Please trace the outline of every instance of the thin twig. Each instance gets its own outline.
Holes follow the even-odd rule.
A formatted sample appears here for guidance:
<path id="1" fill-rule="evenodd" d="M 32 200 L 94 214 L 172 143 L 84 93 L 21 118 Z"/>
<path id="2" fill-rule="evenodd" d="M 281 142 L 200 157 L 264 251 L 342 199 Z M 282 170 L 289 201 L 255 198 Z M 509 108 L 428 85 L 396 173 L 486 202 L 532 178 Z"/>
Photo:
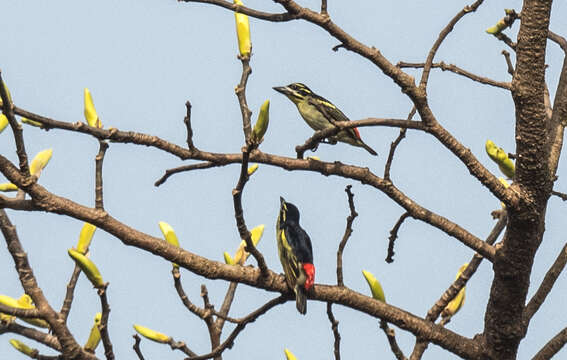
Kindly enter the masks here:
<path id="1" fill-rule="evenodd" d="M 191 120 L 191 110 L 192 106 L 189 100 L 185 103 L 186 109 L 186 115 L 184 118 L 184 122 L 186 126 L 187 132 L 187 137 L 186 141 L 190 150 L 193 150 L 195 147 L 192 139 L 193 135 Z"/>
<path id="2" fill-rule="evenodd" d="M 384 332 L 387 337 L 391 349 L 397 360 L 407 360 L 407 359 L 400 348 L 397 342 L 394 329 L 390 328 L 388 325 L 387 321 L 381 319 L 380 323 L 380 327 Z"/>
<path id="3" fill-rule="evenodd" d="M 337 286 L 344 286 L 343 277 L 342 258 L 343 252 L 346 246 L 347 242 L 351 235 L 353 231 L 352 226 L 354 220 L 358 215 L 355 209 L 354 200 L 354 195 L 351 191 L 352 185 L 346 185 L 345 191 L 347 194 L 350 214 L 347 218 L 345 230 L 343 237 L 339 245 L 337 252 L 337 267 L 336 271 L 337 275 Z"/>
<path id="4" fill-rule="evenodd" d="M 28 159 L 25 146 L 23 135 L 22 127 L 16 119 L 14 113 L 14 106 L 8 95 L 5 85 L 2 78 L 2 73 L 0 70 L 0 97 L 2 101 L 2 111 L 8 120 L 14 136 L 16 147 L 16 151 L 19 161 L 19 168 L 25 176 L 29 176 L 30 172 L 29 171 Z"/>
<path id="5" fill-rule="evenodd" d="M 366 119 L 351 121 L 332 121 L 335 127 L 317 131 L 308 139 L 307 139 L 303 145 L 296 146 L 295 150 L 297 153 L 297 158 L 302 159 L 305 151 L 316 149 L 319 143 L 320 143 L 325 139 L 333 136 L 345 129 L 370 126 L 381 126 L 399 128 L 406 128 L 418 130 L 425 130 L 425 127 L 423 123 L 419 121 L 415 121 L 386 118 L 368 118 Z"/>
<path id="6" fill-rule="evenodd" d="M 567 194 L 560 192 L 552 190 L 551 194 L 560 198 L 561 200 L 566 201 L 567 201 Z"/>
<path id="7" fill-rule="evenodd" d="M 296 15 L 288 12 L 284 13 L 269 13 L 260 11 L 246 7 L 242 5 L 232 4 L 234 3 L 222 0 L 179 0 L 187 3 L 204 3 L 216 5 L 230 10 L 260 19 L 269 21 L 274 22 L 285 22 L 296 19 L 299 17 Z"/>
<path id="8" fill-rule="evenodd" d="M 54 336 L 29 327 L 23 326 L 15 322 L 13 322 L 6 324 L 2 324 L 0 321 L 0 335 L 6 333 L 14 333 L 33 340 L 38 342 L 57 351 L 62 351 L 61 346 L 57 338 Z"/>
<path id="9" fill-rule="evenodd" d="M 107 142 L 99 139 L 99 152 L 95 159 L 95 206 L 97 209 L 104 210 L 103 199 L 103 181 L 102 170 L 105 153 L 109 146 Z"/>
<path id="10" fill-rule="evenodd" d="M 384 180 L 391 181 L 390 174 L 391 167 L 393 160 L 395 152 L 398 146 L 405 137 L 408 128 L 402 127 L 398 136 L 395 140 L 390 146 L 390 150 L 388 156 L 385 166 L 384 175 Z M 411 121 L 416 112 L 416 108 L 414 105 L 407 116 L 407 121 Z"/>
<path id="11" fill-rule="evenodd" d="M 559 45 L 564 52 L 567 53 L 567 40 L 563 37 L 549 30 L 548 33 L 548 38 L 552 41 Z"/>
<path id="12" fill-rule="evenodd" d="M 252 112 L 248 108 L 246 97 L 246 87 L 249 75 L 253 72 L 249 65 L 250 57 L 253 54 L 251 53 L 247 56 L 243 56 L 239 55 L 239 59 L 241 60 L 242 64 L 242 73 L 240 83 L 236 86 L 235 91 L 236 95 L 238 99 L 241 111 L 245 141 L 247 145 L 251 144 L 251 116 Z"/>
<path id="13" fill-rule="evenodd" d="M 133 346 L 133 349 L 138 357 L 139 360 L 145 360 L 140 348 L 140 345 L 141 339 L 138 334 L 133 335 L 133 337 L 135 340 L 135 342 Z"/>
<path id="14" fill-rule="evenodd" d="M 171 337 L 168 343 L 170 346 L 172 350 L 179 350 L 183 352 L 185 354 L 189 356 L 197 356 L 197 354 L 190 349 L 185 343 L 180 341 L 176 341 L 172 338 Z"/>
<path id="15" fill-rule="evenodd" d="M 100 298 L 102 311 L 101 323 L 97 326 L 100 332 L 101 338 L 105 351 L 105 356 L 107 360 L 113 360 L 114 358 L 113 347 L 110 338 L 108 330 L 108 321 L 110 310 L 106 294 L 106 290 L 108 286 L 107 282 L 102 288 L 98 289 L 98 294 Z"/>
<path id="16" fill-rule="evenodd" d="M 16 210 L 29 211 L 39 210 L 38 209 L 33 200 L 30 200 L 11 198 L 4 195 L 0 194 L 0 208 L 8 208 Z"/>
<path id="17" fill-rule="evenodd" d="M 192 303 L 186 294 L 182 286 L 179 269 L 174 267 L 172 270 L 172 273 L 174 282 L 174 286 L 180 299 L 185 307 L 191 312 L 200 318 L 204 320 L 206 313 L 205 309 L 199 307 Z"/>
<path id="18" fill-rule="evenodd" d="M 60 314 L 64 322 L 66 322 L 68 315 L 70 311 L 74 296 L 74 292 L 81 270 L 79 266 L 75 264 L 72 275 L 66 287 L 66 293 L 61 310 L 60 309 Z"/>
<path id="19" fill-rule="evenodd" d="M 228 164 L 221 164 L 208 161 L 208 162 L 199 163 L 197 164 L 185 165 L 178 167 L 166 170 L 165 174 L 153 184 L 157 187 L 166 182 L 169 177 L 177 173 L 186 172 L 199 169 L 205 169 L 227 165 Z"/>
<path id="20" fill-rule="evenodd" d="M 476 253 L 470 261 L 468 266 L 443 294 L 428 312 L 425 319 L 431 322 L 435 322 L 443 310 L 447 305 L 458 293 L 466 284 L 469 279 L 476 271 L 483 259 L 483 257 L 477 253 Z M 507 215 L 505 211 L 499 212 L 499 219 L 484 242 L 490 245 L 494 244 L 497 239 L 506 226 L 507 222 Z M 421 359 L 421 357 L 428 346 L 428 342 L 423 340 L 424 339 L 417 338 L 413 351 L 410 357 L 411 360 L 416 360 Z"/>
<path id="21" fill-rule="evenodd" d="M 218 317 L 215 322 L 216 327 L 219 329 L 219 334 L 222 330 L 224 325 L 232 304 L 238 284 L 237 282 L 231 282 L 227 290 L 223 303 L 219 312 L 214 314 Z"/>
<path id="22" fill-rule="evenodd" d="M 245 241 L 246 245 L 245 250 L 251 254 L 256 260 L 262 276 L 266 276 L 269 271 L 263 256 L 254 245 L 244 219 L 242 204 L 242 192 L 248 179 L 248 164 L 251 146 L 248 145 L 243 148 L 242 154 L 243 156 L 240 175 L 237 185 L 232 191 L 235 213 L 235 217 L 237 228 L 241 238 Z"/>
<path id="23" fill-rule="evenodd" d="M 327 315 L 330 322 L 334 338 L 334 354 L 335 360 L 340 360 L 341 356 L 340 355 L 340 343 L 341 337 L 340 333 L 338 329 L 339 321 L 336 320 L 333 314 L 332 309 L 332 303 L 328 301 L 327 306 Z"/>
<path id="24" fill-rule="evenodd" d="M 512 62 L 510 53 L 508 51 L 504 50 L 501 51 L 503 52 L 501 52 L 505 59 L 507 66 L 507 70 L 510 75 L 513 76 L 515 71 L 514 68 L 514 66 Z"/>
<path id="25" fill-rule="evenodd" d="M 507 35 L 501 32 L 499 33 L 493 34 L 498 40 L 502 41 L 507 45 L 513 50 L 515 51 L 517 46 L 517 43 L 513 42 Z"/>
<path id="26" fill-rule="evenodd" d="M 431 64 L 431 68 L 438 68 L 444 71 L 449 71 L 459 75 L 463 76 L 472 80 L 483 84 L 501 88 L 508 90 L 512 89 L 511 88 L 511 83 L 507 82 L 501 82 L 485 77 L 480 76 L 465 70 L 453 64 L 447 64 L 443 61 Z M 425 65 L 425 63 L 419 63 L 399 62 L 395 65 L 400 68 L 423 68 Z"/>
<path id="27" fill-rule="evenodd" d="M 287 295 L 282 295 L 269 301 L 253 312 L 241 320 L 241 321 L 227 338 L 224 342 L 211 352 L 205 355 L 197 356 L 186 358 L 186 360 L 203 360 L 212 358 L 220 354 L 228 348 L 232 348 L 234 341 L 239 334 L 246 326 L 248 324 L 255 321 L 259 317 L 277 305 L 281 304 L 287 301 L 288 299 Z"/>
<path id="28" fill-rule="evenodd" d="M 320 13 L 323 15 L 328 15 L 327 6 L 327 0 L 321 0 L 321 9 Z"/>
<path id="29" fill-rule="evenodd" d="M 18 317 L 23 318 L 38 318 L 41 316 L 39 310 L 35 308 L 28 309 L 24 308 L 18 308 L 5 305 L 1 303 L 0 304 L 0 313 L 4 314 Z"/>
<path id="30" fill-rule="evenodd" d="M 394 262 L 393 257 L 395 253 L 394 249 L 395 241 L 398 237 L 398 233 L 401 226 L 406 219 L 407 218 L 411 216 L 409 212 L 404 212 L 406 213 L 402 214 L 390 232 L 387 256 L 385 260 L 387 263 L 391 263 Z"/>
<path id="31" fill-rule="evenodd" d="M 552 289 L 559 276 L 564 269 L 567 263 L 567 244 L 565 244 L 552 265 L 547 272 L 539 287 L 528 303 L 524 311 L 524 323 L 527 328 L 531 319 L 539 309 Z"/>
<path id="32" fill-rule="evenodd" d="M 453 29 L 457 22 L 468 13 L 475 12 L 479 6 L 483 3 L 483 0 L 476 0 L 473 4 L 465 6 L 463 9 L 452 18 L 445 28 L 443 28 L 435 42 L 429 52 L 423 68 L 423 71 L 419 86 L 424 89 L 427 88 L 427 84 L 432 64 L 435 56 L 438 50 L 442 43 L 449 34 Z"/>

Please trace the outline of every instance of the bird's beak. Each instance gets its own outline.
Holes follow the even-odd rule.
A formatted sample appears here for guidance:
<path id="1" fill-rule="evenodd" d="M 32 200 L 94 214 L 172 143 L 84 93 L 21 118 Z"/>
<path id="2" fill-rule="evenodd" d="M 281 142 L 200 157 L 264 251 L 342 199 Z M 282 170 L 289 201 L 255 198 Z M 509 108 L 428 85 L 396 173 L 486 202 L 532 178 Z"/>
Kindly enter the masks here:
<path id="1" fill-rule="evenodd" d="M 273 87 L 274 90 L 283 94 L 286 95 L 289 93 L 289 89 L 288 91 L 287 87 Z"/>
<path id="2" fill-rule="evenodd" d="M 283 204 L 285 203 L 285 199 L 284 198 L 280 196 L 280 204 L 284 205 Z"/>

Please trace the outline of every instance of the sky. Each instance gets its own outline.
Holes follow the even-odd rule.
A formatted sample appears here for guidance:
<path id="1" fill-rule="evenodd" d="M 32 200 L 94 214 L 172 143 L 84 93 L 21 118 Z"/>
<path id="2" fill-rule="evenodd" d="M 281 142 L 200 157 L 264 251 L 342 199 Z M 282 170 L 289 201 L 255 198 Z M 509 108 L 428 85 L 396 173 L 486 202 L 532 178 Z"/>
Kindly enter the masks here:
<path id="1" fill-rule="evenodd" d="M 195 146 L 205 151 L 238 153 L 243 143 L 240 112 L 234 90 L 241 74 L 232 12 L 208 5 L 179 3 L 173 0 L 65 1 L 3 0 L 1 7 L 3 36 L 0 40 L 0 69 L 18 107 L 62 121 L 83 121 L 83 89 L 88 86 L 104 126 L 156 135 L 176 144 L 185 145 L 185 101 L 191 102 Z M 267 225 L 259 247 L 272 271 L 282 272 L 277 253 L 274 228 L 281 195 L 301 210 L 301 222 L 313 241 L 317 283 L 336 284 L 335 258 L 348 213 L 345 185 L 351 184 L 358 216 L 343 257 L 346 287 L 370 295 L 361 270 L 369 270 L 381 281 L 388 303 L 422 317 L 451 283 L 459 267 L 473 256 L 473 251 L 425 223 L 408 218 L 400 230 L 393 264 L 386 264 L 389 231 L 404 211 L 376 189 L 347 179 L 260 165 L 243 192 L 244 215 L 248 226 Z M 250 18 L 253 52 L 247 97 L 255 121 L 261 103 L 270 99 L 270 127 L 261 148 L 265 152 L 295 157 L 294 148 L 313 134 L 290 101 L 271 88 L 301 81 L 336 105 L 352 119 L 375 117 L 405 119 L 412 106 L 406 95 L 372 63 L 342 49 L 335 53 L 330 49 L 339 43 L 322 30 L 305 22 L 271 23 Z M 145 233 L 161 237 L 158 221 L 167 221 L 175 230 L 184 249 L 221 262 L 223 251 L 234 253 L 240 241 L 235 224 L 231 191 L 237 183 L 240 166 L 236 165 L 175 175 L 159 188 L 152 185 L 167 169 L 188 163 L 152 148 L 111 143 L 104 162 L 104 207 L 115 218 Z M 211 351 L 205 324 L 185 310 L 173 287 L 170 263 L 125 244 L 98 229 L 91 244 L 91 257 L 109 283 L 108 296 L 111 308 L 109 330 L 117 359 L 137 359 L 131 348 L 134 322 L 165 333 L 201 354 Z M 450 152 L 429 135 L 410 130 L 396 152 L 391 178 L 398 188 L 421 205 L 457 223 L 481 239 L 487 236 L 495 223 L 490 214 L 501 205 Z M 391 61 L 423 62 L 438 33 L 468 1 L 444 1 L 432 6 L 428 1 L 329 1 L 329 12 L 334 22 L 360 41 L 377 48 Z M 483 150 L 487 138 L 509 151 L 514 152 L 514 108 L 510 93 L 434 69 L 428 84 L 429 103 L 438 120 L 490 170 L 501 176 Z M 224 359 L 284 359 L 283 348 L 288 348 L 300 359 L 332 359 L 333 338 L 324 303 L 309 301 L 306 317 L 297 314 L 293 301 L 277 307 L 246 327 Z M 74 264 L 65 252 L 76 243 L 83 222 L 54 214 L 8 211 L 45 296 L 55 308 L 59 308 Z M 94 206 L 94 159 L 99 147 L 97 140 L 83 134 L 24 127 L 28 155 L 53 147 L 53 157 L 38 181 L 50 191 L 87 206 Z M 510 81 L 501 51 L 507 47 L 483 31 L 504 16 L 503 8 L 521 9 L 521 1 L 485 2 L 476 12 L 462 18 L 434 58 L 500 81 Z M 332 307 L 339 322 L 343 358 L 394 358 L 376 319 L 339 306 Z M 380 154 L 377 158 L 347 144 L 321 145 L 315 154 L 323 160 L 365 166 L 381 177 L 390 145 L 399 132 L 395 128 L 361 128 L 362 138 Z M 530 358 L 567 323 L 562 299 L 567 293 L 564 274 L 533 321 L 517 357 Z M 466 304 L 446 327 L 468 337 L 481 332 L 492 278 L 490 263 L 484 262 L 467 286 Z M 534 265 L 530 297 L 564 244 L 565 204 L 555 196 L 549 202 L 545 236 Z M 85 342 L 100 304 L 96 293 L 83 275 L 78 283 L 68 324 L 80 345 Z M 212 303 L 219 308 L 229 283 L 204 279 L 182 270 L 182 281 L 190 299 L 201 306 L 200 285 L 206 283 Z M 242 285 L 237 290 L 230 316 L 240 318 L 277 295 Z M 0 293 L 18 298 L 23 292 L 6 246 L 0 248 Z M 556 45 L 549 43 L 547 79 L 553 97 L 563 56 Z M 141 347 L 147 359 L 180 359 L 184 355 L 143 339 Z M 552 11 L 551 30 L 565 36 L 567 4 L 556 1 Z M 13 138 L 8 128 L 0 136 L 0 154 L 17 162 Z M 7 343 L 10 338 L 26 339 L 8 334 L 0 337 L 0 358 L 25 359 Z M 409 357 L 415 337 L 395 327 L 401 349 Z M 453 355 L 432 344 L 422 359 L 455 359 Z M 264 11 L 281 12 L 281 7 L 269 1 L 249 0 L 244 4 Z M 565 165 L 562 158 L 555 190 L 567 192 Z M 319 1 L 300 1 L 305 6 L 318 10 Z M 518 22 L 506 33 L 515 38 Z M 37 344 L 42 354 L 53 355 L 52 351 Z M 102 345 L 96 355 L 104 358 Z M 420 72 L 408 70 L 416 78 Z"/>

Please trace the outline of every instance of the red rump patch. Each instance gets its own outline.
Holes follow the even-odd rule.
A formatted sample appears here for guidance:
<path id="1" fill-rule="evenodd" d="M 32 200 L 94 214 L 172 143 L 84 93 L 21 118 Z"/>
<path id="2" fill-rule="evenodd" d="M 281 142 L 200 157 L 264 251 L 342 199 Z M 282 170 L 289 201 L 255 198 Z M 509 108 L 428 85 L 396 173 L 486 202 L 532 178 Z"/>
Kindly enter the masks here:
<path id="1" fill-rule="evenodd" d="M 358 139 L 362 139 L 361 138 L 360 134 L 357 128 L 355 127 L 356 128 L 351 128 L 353 129 L 355 134 Z"/>
<path id="2" fill-rule="evenodd" d="M 307 278 L 304 285 L 305 290 L 310 290 L 314 283 L 315 269 L 314 265 L 310 263 L 304 263 L 302 266 L 306 274 Z"/>

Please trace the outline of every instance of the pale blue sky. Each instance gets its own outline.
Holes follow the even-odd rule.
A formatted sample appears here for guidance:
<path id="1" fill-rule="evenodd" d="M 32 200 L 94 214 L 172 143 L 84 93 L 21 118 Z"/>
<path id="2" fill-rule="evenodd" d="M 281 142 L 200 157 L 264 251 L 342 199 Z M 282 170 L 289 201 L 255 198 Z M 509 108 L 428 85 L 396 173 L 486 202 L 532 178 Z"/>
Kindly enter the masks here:
<path id="1" fill-rule="evenodd" d="M 0 67 L 17 106 L 63 121 L 83 121 L 83 87 L 89 87 L 104 126 L 153 134 L 181 145 L 185 145 L 184 102 L 189 99 L 193 105 L 194 142 L 203 151 L 238 152 L 243 142 L 239 107 L 233 90 L 241 75 L 232 12 L 216 7 L 159 0 L 49 1 L 3 0 Z M 472 256 L 472 250 L 428 225 L 410 219 L 401 227 L 393 265 L 385 263 L 388 233 L 404 210 L 373 188 L 340 178 L 284 170 L 262 165 L 245 188 L 243 202 L 247 225 L 267 224 L 260 248 L 272 270 L 281 271 L 276 249 L 274 225 L 281 195 L 300 208 L 303 225 L 313 240 L 317 283 L 335 284 L 335 255 L 348 212 L 344 186 L 352 183 L 358 215 L 344 257 L 345 285 L 369 294 L 361 269 L 371 270 L 382 283 L 389 302 L 422 317 L 452 281 L 458 268 Z M 319 29 L 305 22 L 271 23 L 251 19 L 253 54 L 247 95 L 254 119 L 263 100 L 271 99 L 271 124 L 261 150 L 294 157 L 294 148 L 313 133 L 299 117 L 294 106 L 271 87 L 301 81 L 336 104 L 352 119 L 371 117 L 406 118 L 411 103 L 391 81 L 369 62 L 346 50 L 330 51 L 338 42 Z M 173 225 L 185 249 L 222 262 L 222 251 L 234 252 L 240 240 L 234 222 L 231 191 L 237 181 L 239 165 L 176 175 L 158 189 L 152 185 L 166 170 L 183 162 L 151 148 L 111 143 L 104 164 L 105 207 L 114 217 L 144 232 L 159 236 L 158 220 Z M 110 331 L 117 359 L 136 359 L 132 347 L 133 322 L 170 334 L 200 354 L 210 351 L 205 324 L 184 309 L 172 285 L 170 263 L 125 245 L 102 231 L 97 231 L 90 251 L 109 286 L 108 295 L 111 306 Z M 402 191 L 422 205 L 458 223 L 477 236 L 485 238 L 494 224 L 489 213 L 501 204 L 469 174 L 466 168 L 432 137 L 410 130 L 397 152 L 392 171 L 393 181 Z M 391 61 L 423 61 L 441 29 L 468 1 L 443 1 L 433 7 L 429 1 L 330 1 L 328 9 L 334 21 L 360 40 L 379 49 Z M 428 90 L 429 102 L 439 121 L 495 173 L 499 171 L 484 153 L 484 142 L 489 138 L 509 151 L 514 152 L 514 111 L 511 96 L 506 91 L 477 84 L 447 72 L 433 70 Z M 285 346 L 301 360 L 332 359 L 333 341 L 324 303 L 309 301 L 307 317 L 299 316 L 292 301 L 276 308 L 246 328 L 224 359 L 282 359 Z M 82 222 L 57 215 L 9 211 L 42 289 L 54 307 L 59 309 L 73 265 L 65 251 L 76 243 Z M 96 140 L 84 135 L 25 127 L 24 134 L 29 155 L 52 146 L 55 154 L 39 182 L 49 190 L 85 205 L 94 206 L 94 157 L 99 148 Z M 445 41 L 436 58 L 499 81 L 510 80 L 501 51 L 505 46 L 483 31 L 504 15 L 503 8 L 520 9 L 520 0 L 484 3 L 476 13 L 465 17 Z M 340 322 L 342 358 L 393 358 L 377 320 L 336 305 L 334 314 Z M 377 158 L 345 144 L 321 145 L 316 153 L 321 159 L 367 166 L 381 176 L 389 147 L 399 130 L 382 128 L 363 128 L 360 134 L 381 155 Z M 563 276 L 534 320 L 520 349 L 519 358 L 529 358 L 567 323 L 563 304 L 567 289 Z M 492 276 L 489 263 L 483 263 L 468 285 L 466 305 L 447 327 L 469 337 L 481 332 Z M 565 206 L 558 198 L 550 199 L 546 232 L 533 272 L 531 295 L 564 243 Z M 79 343 L 85 343 L 95 313 L 100 311 L 99 298 L 84 277 L 80 278 L 69 323 Z M 228 284 L 223 281 L 208 281 L 183 270 L 182 277 L 187 294 L 200 306 L 199 284 L 206 283 L 213 303 L 219 307 Z M 240 285 L 230 316 L 243 316 L 276 294 Z M 0 293 L 17 297 L 23 293 L 5 246 L 0 252 Z M 548 80 L 553 96 L 563 55 L 555 44 L 548 45 Z M 183 356 L 163 345 L 142 341 L 142 349 L 147 359 L 179 359 Z M 565 2 L 555 2 L 551 29 L 567 36 Z M 1 134 L 0 153 L 17 161 L 10 130 Z M 0 358 L 23 359 L 8 343 L 9 335 L 0 337 Z M 282 9 L 271 1 L 249 0 L 247 6 L 279 13 Z M 397 329 L 399 343 L 407 356 L 413 347 L 414 337 Z M 432 345 L 423 359 L 454 359 L 452 355 Z M 556 190 L 566 192 L 565 169 L 560 169 Z M 316 10 L 321 3 L 312 0 L 300 3 Z M 519 23 L 506 33 L 516 34 Z M 39 346 L 44 355 L 54 353 Z M 103 358 L 102 345 L 96 353 Z"/>

